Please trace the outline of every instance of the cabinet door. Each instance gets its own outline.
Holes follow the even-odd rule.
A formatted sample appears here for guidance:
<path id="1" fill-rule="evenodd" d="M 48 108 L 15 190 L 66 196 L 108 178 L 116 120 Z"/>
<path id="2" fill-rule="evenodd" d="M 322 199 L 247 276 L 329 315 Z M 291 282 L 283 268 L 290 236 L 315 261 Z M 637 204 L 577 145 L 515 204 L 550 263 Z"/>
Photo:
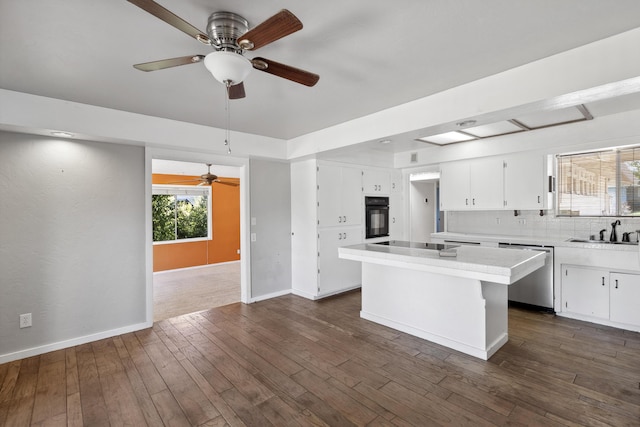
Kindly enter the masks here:
<path id="1" fill-rule="evenodd" d="M 611 321 L 640 326 L 640 275 L 634 274 L 610 273 L 610 319 Z"/>
<path id="2" fill-rule="evenodd" d="M 396 240 L 404 240 L 403 217 L 404 206 L 403 203 L 403 198 L 401 193 L 392 193 L 390 197 L 389 222 L 389 230 L 390 238 Z"/>
<path id="3" fill-rule="evenodd" d="M 364 193 L 367 194 L 378 195 L 376 194 L 384 195 L 389 194 L 390 180 L 390 175 L 388 171 L 370 170 L 363 170 L 363 183 Z"/>
<path id="4" fill-rule="evenodd" d="M 451 163 L 445 163 L 441 165 L 440 186 L 440 194 L 441 210 L 465 210 L 470 209 L 470 190 L 469 167 L 468 162 L 453 162 Z"/>
<path id="5" fill-rule="evenodd" d="M 322 229 L 319 231 L 318 254 L 318 264 L 319 268 L 318 279 L 318 295 L 326 295 L 355 287 L 361 284 L 361 263 L 355 261 L 339 259 L 338 254 L 338 247 L 345 246 L 361 243 L 362 239 L 362 227 L 337 227 L 328 229 Z"/>
<path id="6" fill-rule="evenodd" d="M 563 266 L 561 282 L 562 284 L 562 310 L 566 311 L 605 319 L 609 319 L 609 272 L 605 270 L 567 266 Z"/>
<path id="7" fill-rule="evenodd" d="M 320 165 L 317 170 L 318 220 L 318 226 L 329 226 L 340 225 L 342 222 L 342 200 L 340 196 L 340 191 L 342 184 L 342 168 L 337 166 L 329 165 Z"/>
<path id="8" fill-rule="evenodd" d="M 362 194 L 362 173 L 360 169 L 343 167 L 341 173 L 341 181 L 340 186 L 334 189 L 334 198 L 340 199 L 341 207 L 341 214 L 340 225 L 357 225 L 362 224 L 362 219 L 364 216 L 364 198 Z"/>
<path id="9" fill-rule="evenodd" d="M 403 187 L 403 180 L 402 182 L 403 177 L 402 172 L 399 170 L 393 170 L 391 173 L 391 186 L 390 190 L 391 194 L 398 193 L 402 193 Z"/>
<path id="10" fill-rule="evenodd" d="M 472 209 L 502 209 L 504 197 L 504 168 L 502 158 L 488 158 L 471 161 L 469 166 L 470 188 L 470 202 Z"/>
<path id="11" fill-rule="evenodd" d="M 544 156 L 517 155 L 506 158 L 505 177 L 505 208 L 517 210 L 535 209 L 544 209 L 546 196 L 544 192 L 545 184 Z"/>

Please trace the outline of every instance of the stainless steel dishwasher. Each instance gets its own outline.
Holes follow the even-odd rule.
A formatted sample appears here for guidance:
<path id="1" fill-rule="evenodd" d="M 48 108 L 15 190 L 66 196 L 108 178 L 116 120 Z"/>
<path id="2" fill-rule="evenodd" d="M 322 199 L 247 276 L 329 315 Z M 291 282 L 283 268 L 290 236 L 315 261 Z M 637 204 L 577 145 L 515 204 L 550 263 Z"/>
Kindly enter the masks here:
<path id="1" fill-rule="evenodd" d="M 500 243 L 498 247 L 502 248 L 519 250 L 544 251 L 546 254 L 544 266 L 514 283 L 508 287 L 508 300 L 540 307 L 553 310 L 554 305 L 554 281 L 553 254 L 554 248 L 546 246 L 511 244 L 507 243 Z"/>

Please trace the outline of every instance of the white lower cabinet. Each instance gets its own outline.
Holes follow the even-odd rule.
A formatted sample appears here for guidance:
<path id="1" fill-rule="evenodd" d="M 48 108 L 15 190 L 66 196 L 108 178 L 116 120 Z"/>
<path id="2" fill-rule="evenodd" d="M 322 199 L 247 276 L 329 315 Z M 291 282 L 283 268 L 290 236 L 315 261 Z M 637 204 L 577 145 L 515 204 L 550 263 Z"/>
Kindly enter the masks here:
<path id="1" fill-rule="evenodd" d="M 587 268 L 574 266 L 563 266 L 562 273 L 562 303 L 563 311 L 571 312 L 605 319 L 609 318 L 609 270 Z"/>
<path id="2" fill-rule="evenodd" d="M 640 299 L 640 274 L 626 273 L 617 272 L 606 269 L 578 266 L 562 265 L 562 311 L 610 321 L 619 324 L 640 327 L 640 311 L 637 306 Z"/>
<path id="3" fill-rule="evenodd" d="M 361 264 L 362 263 L 338 258 L 337 254 L 339 247 L 362 243 L 362 226 L 359 227 L 334 227 L 319 230 L 318 237 L 318 296 L 326 296 L 337 292 L 359 287 L 361 284 Z"/>
<path id="4" fill-rule="evenodd" d="M 615 273 L 610 273 L 610 320 L 616 322 L 633 325 L 640 325 L 640 274 Z"/>

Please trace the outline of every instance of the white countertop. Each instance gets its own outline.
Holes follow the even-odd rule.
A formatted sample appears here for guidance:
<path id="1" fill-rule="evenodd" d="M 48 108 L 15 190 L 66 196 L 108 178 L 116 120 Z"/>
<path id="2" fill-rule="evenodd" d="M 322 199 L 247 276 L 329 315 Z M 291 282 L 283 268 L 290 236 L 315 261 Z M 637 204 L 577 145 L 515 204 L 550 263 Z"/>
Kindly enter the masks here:
<path id="1" fill-rule="evenodd" d="M 431 238 L 437 241 L 473 242 L 486 243 L 507 243 L 525 245 L 537 245 L 559 247 L 570 247 L 592 249 L 609 250 L 631 252 L 635 252 L 639 251 L 638 245 L 615 244 L 591 242 L 570 242 L 566 241 L 572 236 L 565 237 L 551 236 L 537 237 L 539 236 L 521 236 L 485 234 L 473 234 L 445 232 L 431 233 Z"/>
<path id="2" fill-rule="evenodd" d="M 461 246 L 454 249 L 457 253 L 457 257 L 441 257 L 437 250 L 400 247 L 365 243 L 356 245 L 339 248 L 339 258 L 381 264 L 454 276 L 481 280 L 504 284 L 511 284 L 539 268 L 545 264 L 545 253 L 536 251 L 517 251 L 489 247 Z"/>

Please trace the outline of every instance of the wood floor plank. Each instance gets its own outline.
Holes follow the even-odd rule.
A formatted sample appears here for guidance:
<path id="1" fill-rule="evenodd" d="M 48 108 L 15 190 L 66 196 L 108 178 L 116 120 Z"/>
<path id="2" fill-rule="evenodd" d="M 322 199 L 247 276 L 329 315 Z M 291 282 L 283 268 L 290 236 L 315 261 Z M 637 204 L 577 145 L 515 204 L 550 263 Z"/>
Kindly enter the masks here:
<path id="1" fill-rule="evenodd" d="M 66 387 L 66 367 L 63 350 L 63 359 L 48 363 L 47 359 L 42 358 L 38 374 L 38 380 L 35 394 L 33 410 L 31 422 L 34 424 L 51 424 L 58 423 L 61 419 L 66 425 L 66 398 L 67 394 Z"/>
<path id="2" fill-rule="evenodd" d="M 109 426 L 109 417 L 108 410 L 102 391 L 92 346 L 91 344 L 86 344 L 76 347 L 76 355 L 78 370 L 78 375 L 81 403 L 83 422 L 88 425 L 105 426 Z"/>

